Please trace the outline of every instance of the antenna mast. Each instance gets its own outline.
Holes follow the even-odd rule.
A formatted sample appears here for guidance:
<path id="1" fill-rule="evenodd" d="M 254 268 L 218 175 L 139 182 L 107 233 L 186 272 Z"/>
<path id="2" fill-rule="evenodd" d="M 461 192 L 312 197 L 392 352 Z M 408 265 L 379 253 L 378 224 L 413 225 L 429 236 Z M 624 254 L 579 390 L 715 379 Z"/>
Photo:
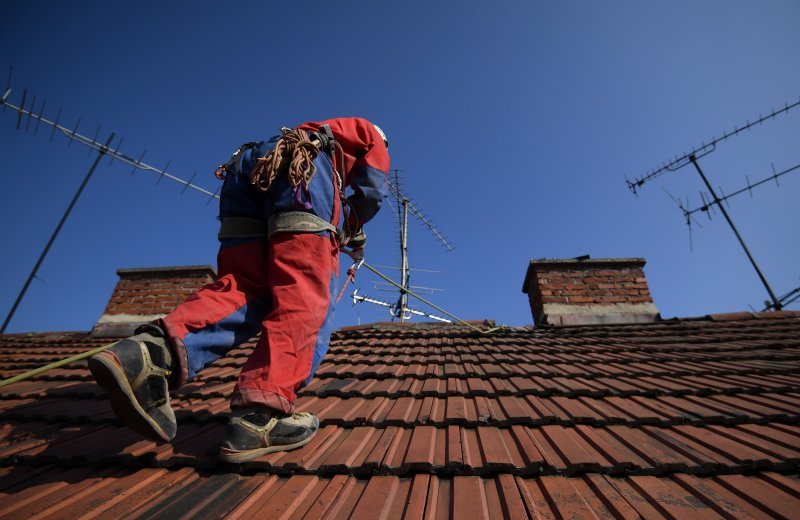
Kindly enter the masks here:
<path id="1" fill-rule="evenodd" d="M 725 208 L 697 162 L 697 159 L 692 155 L 690 160 L 705 184 L 713 198 L 713 203 L 720 209 L 731 228 L 749 260 L 773 302 L 773 308 L 776 310 L 782 310 L 782 304 L 773 291 L 770 285 L 760 269 L 745 243 L 739 232 Z"/>
<path id="2" fill-rule="evenodd" d="M 411 319 L 412 315 L 423 316 L 440 321 L 450 321 L 443 318 L 430 314 L 425 313 L 409 308 L 408 303 L 408 295 L 410 290 L 419 288 L 410 285 L 411 271 L 408 255 L 408 224 L 410 215 L 416 217 L 448 251 L 454 251 L 454 246 L 448 242 L 436 226 L 420 211 L 414 205 L 408 196 L 406 196 L 400 188 L 401 179 L 399 174 L 400 170 L 394 169 L 393 179 L 389 181 L 389 188 L 397 204 L 395 212 L 399 229 L 400 265 L 400 276 L 399 289 L 400 293 L 396 304 L 391 304 L 370 298 L 364 295 L 358 295 L 356 290 L 353 295 L 353 303 L 366 302 L 388 307 L 393 316 L 402 322 Z M 422 288 L 433 291 L 438 289 Z"/>
<path id="3" fill-rule="evenodd" d="M 408 200 L 404 198 L 402 201 L 402 207 L 403 213 L 401 229 L 401 287 L 400 294 L 397 306 L 398 316 L 401 322 L 405 321 L 405 316 L 408 303 L 408 295 L 407 293 L 409 281 L 408 250 L 407 250 L 408 218 Z"/>

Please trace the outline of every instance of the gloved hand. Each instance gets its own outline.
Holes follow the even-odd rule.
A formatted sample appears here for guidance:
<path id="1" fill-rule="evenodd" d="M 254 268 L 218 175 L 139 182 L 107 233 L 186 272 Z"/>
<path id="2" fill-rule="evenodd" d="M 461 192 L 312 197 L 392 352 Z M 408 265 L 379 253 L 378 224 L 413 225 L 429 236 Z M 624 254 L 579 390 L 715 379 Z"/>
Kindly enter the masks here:
<path id="1" fill-rule="evenodd" d="M 362 227 L 351 237 L 347 244 L 351 248 L 352 252 L 352 256 L 355 261 L 363 260 L 364 256 L 364 249 L 366 242 L 366 235 Z"/>
<path id="2" fill-rule="evenodd" d="M 351 236 L 347 244 L 350 248 L 355 249 L 363 249 L 366 243 L 367 238 L 363 228 L 360 228 Z"/>

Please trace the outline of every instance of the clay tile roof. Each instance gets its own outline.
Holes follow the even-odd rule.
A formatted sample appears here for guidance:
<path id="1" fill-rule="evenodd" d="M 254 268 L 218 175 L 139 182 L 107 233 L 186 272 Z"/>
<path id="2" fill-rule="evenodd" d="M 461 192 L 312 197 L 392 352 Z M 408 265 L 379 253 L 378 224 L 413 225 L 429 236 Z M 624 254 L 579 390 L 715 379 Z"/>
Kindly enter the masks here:
<path id="1" fill-rule="evenodd" d="M 180 433 L 172 444 L 156 445 L 122 428 L 82 362 L 0 390 L 0 516 L 6 518 L 98 516 L 112 518 L 219 516 L 398 518 L 529 518 L 660 517 L 797 518 L 800 496 L 800 313 L 784 312 L 669 320 L 647 324 L 511 329 L 484 337 L 460 326 L 382 324 L 342 329 L 334 335 L 329 354 L 312 383 L 299 393 L 299 408 L 319 415 L 322 430 L 307 447 L 238 465 L 225 465 L 215 456 L 225 428 L 228 397 L 251 345 L 230 352 L 174 396 Z M 4 378 L 109 342 L 83 333 L 0 335 L 0 374 Z"/>

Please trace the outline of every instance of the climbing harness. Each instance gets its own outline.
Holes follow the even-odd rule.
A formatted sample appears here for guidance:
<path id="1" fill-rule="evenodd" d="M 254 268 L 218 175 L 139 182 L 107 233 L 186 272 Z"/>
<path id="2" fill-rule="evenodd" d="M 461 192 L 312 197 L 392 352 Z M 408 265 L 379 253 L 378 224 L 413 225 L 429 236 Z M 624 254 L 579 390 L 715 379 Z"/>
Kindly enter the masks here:
<path id="1" fill-rule="evenodd" d="M 275 147 L 264 158 L 258 158 L 251 174 L 251 183 L 260 191 L 268 191 L 277 176 L 285 174 L 290 184 L 294 187 L 301 185 L 308 186 L 317 171 L 313 162 L 321 150 L 329 156 L 342 209 L 347 208 L 348 214 L 353 210 L 344 194 L 343 178 L 335 165 L 344 163 L 344 151 L 334 138 L 330 125 L 322 125 L 318 132 L 308 132 L 304 130 L 283 127 Z M 270 237 L 275 233 L 289 232 L 298 233 L 314 233 L 328 231 L 334 235 L 341 246 L 347 245 L 351 238 L 356 235 L 358 230 L 349 229 L 348 215 L 344 215 L 344 224 L 342 229 L 308 212 L 296 211 L 277 214 L 271 217 L 268 222 L 252 217 L 227 217 L 222 220 L 218 239 L 254 238 Z M 257 146 L 258 142 L 248 142 L 238 148 L 227 163 L 219 166 L 215 172 L 216 177 L 223 180 L 227 175 L 241 170 L 241 164 L 245 152 Z"/>

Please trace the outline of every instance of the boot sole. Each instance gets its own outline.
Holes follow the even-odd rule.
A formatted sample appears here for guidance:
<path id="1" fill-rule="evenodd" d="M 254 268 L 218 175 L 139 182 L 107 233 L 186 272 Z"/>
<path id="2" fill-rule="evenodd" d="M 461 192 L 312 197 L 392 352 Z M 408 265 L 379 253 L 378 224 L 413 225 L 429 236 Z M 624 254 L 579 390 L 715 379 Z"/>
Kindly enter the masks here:
<path id="1" fill-rule="evenodd" d="M 170 436 L 153 420 L 139 404 L 124 373 L 112 356 L 103 351 L 89 359 L 88 363 L 90 372 L 96 381 L 107 393 L 113 412 L 127 427 L 149 439 L 159 442 L 165 442 L 171 440 Z"/>
<path id="2" fill-rule="evenodd" d="M 234 463 L 240 463 L 249 461 L 267 454 L 282 451 L 290 451 L 302 447 L 313 439 L 319 430 L 315 430 L 308 438 L 293 444 L 286 445 L 272 446 L 250 450 L 240 451 L 236 451 L 223 448 L 220 449 L 220 458 L 223 462 Z"/>

